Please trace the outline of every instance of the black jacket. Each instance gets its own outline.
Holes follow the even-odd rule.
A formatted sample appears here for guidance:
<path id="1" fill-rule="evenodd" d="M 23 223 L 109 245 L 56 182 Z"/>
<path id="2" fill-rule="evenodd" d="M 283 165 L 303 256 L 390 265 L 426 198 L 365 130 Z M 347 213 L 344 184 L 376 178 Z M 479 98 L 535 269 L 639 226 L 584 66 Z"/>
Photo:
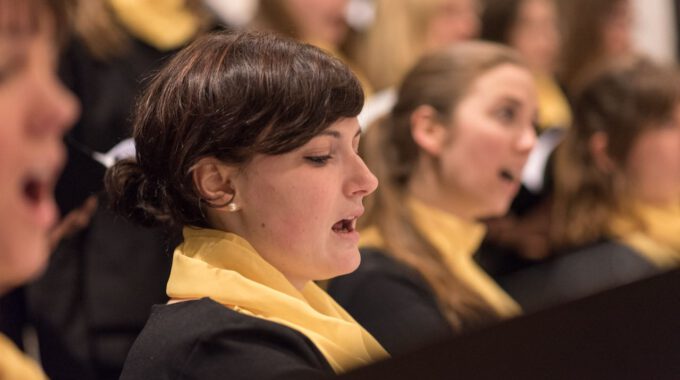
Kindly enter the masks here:
<path id="1" fill-rule="evenodd" d="M 433 342 L 453 335 L 453 330 L 441 312 L 432 289 L 416 271 L 375 249 L 361 249 L 362 261 L 358 269 L 353 273 L 331 280 L 327 292 L 367 330 L 373 335 L 390 354 L 397 355 L 426 345 Z"/>
<path id="2" fill-rule="evenodd" d="M 126 361 L 121 379 L 203 379 L 244 379 L 310 379 L 327 377 L 335 374 L 322 354 L 310 340 L 300 332 L 276 323 L 236 312 L 208 298 L 167 305 L 154 306 L 150 319 L 133 346 Z"/>

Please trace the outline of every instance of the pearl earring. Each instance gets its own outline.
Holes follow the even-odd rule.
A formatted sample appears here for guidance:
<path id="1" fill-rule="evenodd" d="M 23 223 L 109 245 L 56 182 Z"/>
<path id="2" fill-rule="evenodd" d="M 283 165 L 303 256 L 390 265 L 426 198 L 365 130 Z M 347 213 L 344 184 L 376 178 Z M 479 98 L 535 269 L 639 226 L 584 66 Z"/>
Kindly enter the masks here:
<path id="1" fill-rule="evenodd" d="M 230 202 L 227 206 L 228 211 L 231 212 L 235 212 L 239 210 L 240 208 L 236 203 L 232 202 Z"/>

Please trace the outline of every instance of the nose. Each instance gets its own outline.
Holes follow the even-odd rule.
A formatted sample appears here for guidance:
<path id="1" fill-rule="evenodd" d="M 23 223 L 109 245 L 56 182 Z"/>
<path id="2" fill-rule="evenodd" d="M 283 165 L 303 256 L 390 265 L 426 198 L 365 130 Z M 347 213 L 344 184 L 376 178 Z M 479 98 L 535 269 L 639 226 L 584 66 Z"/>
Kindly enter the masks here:
<path id="1" fill-rule="evenodd" d="M 516 141 L 516 148 L 518 152 L 528 155 L 535 145 L 537 138 L 535 129 L 533 125 L 529 124 L 523 128 Z"/>
<path id="2" fill-rule="evenodd" d="M 351 173 L 350 178 L 347 182 L 346 187 L 346 194 L 351 197 L 358 196 L 364 197 L 374 192 L 377 188 L 378 184 L 378 180 L 374 174 L 373 174 L 359 155 L 353 156 L 354 164 L 351 168 Z"/>
<path id="3" fill-rule="evenodd" d="M 36 81 L 33 102 L 33 114 L 30 120 L 30 130 L 33 135 L 57 135 L 60 137 L 73 125 L 80 113 L 80 108 L 79 103 L 75 97 L 59 80 L 54 73 L 50 72 L 44 76 L 44 80 Z"/>

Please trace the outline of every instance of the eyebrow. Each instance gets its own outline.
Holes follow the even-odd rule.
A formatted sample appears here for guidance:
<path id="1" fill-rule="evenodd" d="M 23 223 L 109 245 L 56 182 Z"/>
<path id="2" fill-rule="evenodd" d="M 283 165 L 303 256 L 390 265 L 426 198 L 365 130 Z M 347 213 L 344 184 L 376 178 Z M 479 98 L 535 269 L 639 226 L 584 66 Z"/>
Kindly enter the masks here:
<path id="1" fill-rule="evenodd" d="M 335 138 L 339 138 L 341 137 L 341 133 L 337 131 L 333 130 L 325 130 L 321 132 L 320 131 L 319 135 L 324 135 L 331 136 Z M 353 138 L 355 138 L 361 134 L 361 128 L 359 127 Z"/>
<path id="2" fill-rule="evenodd" d="M 523 102 L 516 97 L 511 95 L 504 95 L 500 100 L 500 102 L 508 102 L 515 106 L 522 106 Z"/>

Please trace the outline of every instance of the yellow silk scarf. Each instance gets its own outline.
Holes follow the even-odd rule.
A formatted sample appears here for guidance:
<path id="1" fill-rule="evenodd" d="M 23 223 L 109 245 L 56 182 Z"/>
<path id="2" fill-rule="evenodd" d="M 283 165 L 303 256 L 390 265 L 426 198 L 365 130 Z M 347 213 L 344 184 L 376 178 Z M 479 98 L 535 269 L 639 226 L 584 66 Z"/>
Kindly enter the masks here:
<path id="1" fill-rule="evenodd" d="M 452 274 L 466 283 L 482 297 L 500 316 L 511 317 L 521 313 L 521 308 L 487 273 L 476 264 L 473 257 L 487 230 L 481 223 L 475 223 L 464 221 L 453 215 L 428 206 L 414 199 L 410 199 L 408 203 L 415 225 L 428 241 L 443 255 L 448 269 Z M 360 246 L 368 247 L 385 248 L 383 237 L 379 234 L 377 228 L 370 228 L 361 232 Z"/>
<path id="2" fill-rule="evenodd" d="M 17 379 L 26 380 L 40 380 L 47 379 L 38 364 L 19 351 L 4 335 L 0 334 L 0 380 L 13 380 Z"/>
<path id="3" fill-rule="evenodd" d="M 633 248 L 655 265 L 663 269 L 669 269 L 680 265 L 680 202 L 665 207 L 661 207 L 640 203 L 633 206 L 633 214 L 629 216 L 618 216 L 613 218 L 611 225 L 612 235 L 623 243 Z"/>
<path id="4" fill-rule="evenodd" d="M 278 323 L 299 331 L 310 339 L 325 357 L 336 373 L 342 373 L 352 368 L 365 365 L 388 356 L 380 344 L 324 291 L 312 282 L 308 283 L 300 293 L 282 274 L 261 257 L 247 241 L 234 234 L 216 230 L 184 228 L 184 242 L 175 250 L 171 272 L 167 287 L 167 294 L 174 299 L 191 299 L 208 297 L 238 312 Z"/>
<path id="5" fill-rule="evenodd" d="M 181 47 L 197 34 L 201 26 L 200 17 L 187 9 L 186 0 L 109 0 L 109 5 L 120 21 L 132 35 L 162 51 L 172 50 Z"/>

